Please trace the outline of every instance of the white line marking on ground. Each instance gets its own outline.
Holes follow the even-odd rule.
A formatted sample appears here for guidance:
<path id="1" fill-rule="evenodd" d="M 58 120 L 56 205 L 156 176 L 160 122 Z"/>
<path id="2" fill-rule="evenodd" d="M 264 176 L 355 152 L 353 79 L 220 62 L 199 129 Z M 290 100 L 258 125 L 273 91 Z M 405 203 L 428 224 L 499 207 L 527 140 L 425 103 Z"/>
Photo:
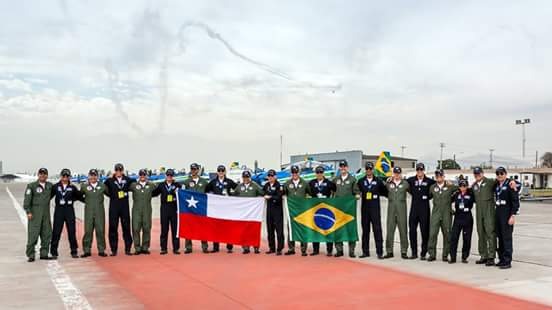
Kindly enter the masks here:
<path id="1" fill-rule="evenodd" d="M 69 276 L 64 270 L 62 266 L 55 260 L 49 261 L 46 268 L 50 278 L 56 289 L 66 309 L 93 309 L 86 298 L 76 286 L 74 285 Z M 10 191 L 6 186 L 6 190 L 11 199 L 20 219 L 22 224 L 27 228 L 27 217 L 22 207 Z"/>

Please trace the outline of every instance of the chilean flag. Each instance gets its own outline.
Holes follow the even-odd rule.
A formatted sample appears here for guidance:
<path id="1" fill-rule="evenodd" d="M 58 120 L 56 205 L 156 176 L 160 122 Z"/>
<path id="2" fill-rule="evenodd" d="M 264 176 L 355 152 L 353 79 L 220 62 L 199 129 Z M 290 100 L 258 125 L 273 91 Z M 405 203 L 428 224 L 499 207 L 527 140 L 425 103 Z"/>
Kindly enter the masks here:
<path id="1" fill-rule="evenodd" d="M 264 198 L 260 197 L 233 197 L 201 193 L 180 189 L 177 193 L 177 199 L 179 214 L 179 237 L 194 240 L 201 240 L 226 243 L 247 246 L 260 246 L 262 216 L 264 205 Z"/>

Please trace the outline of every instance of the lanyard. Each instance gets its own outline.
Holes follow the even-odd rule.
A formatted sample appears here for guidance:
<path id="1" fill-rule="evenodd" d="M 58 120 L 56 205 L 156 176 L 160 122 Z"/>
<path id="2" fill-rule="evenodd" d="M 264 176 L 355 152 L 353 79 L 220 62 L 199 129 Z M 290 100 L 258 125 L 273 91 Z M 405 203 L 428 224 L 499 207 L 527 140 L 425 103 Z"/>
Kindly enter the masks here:
<path id="1" fill-rule="evenodd" d="M 165 182 L 165 187 L 167 191 L 168 194 L 171 194 L 174 189 L 174 185 L 173 184 L 169 185 L 166 183 Z"/>
<path id="2" fill-rule="evenodd" d="M 461 204 L 464 205 L 465 197 L 464 198 L 465 194 L 460 193 L 459 197 L 461 201 Z"/>
<path id="3" fill-rule="evenodd" d="M 372 182 L 374 181 L 369 181 L 368 178 L 367 179 L 366 177 L 364 182 L 368 189 L 368 191 L 371 191 L 372 186 Z"/>
<path id="4" fill-rule="evenodd" d="M 70 185 L 66 185 L 66 187 L 67 188 L 63 189 L 63 185 L 59 185 L 59 187 L 58 188 L 61 194 L 62 199 L 66 197 L 65 196 L 68 190 L 69 186 Z"/>
<path id="5" fill-rule="evenodd" d="M 115 182 L 114 182 L 120 191 L 121 190 L 122 190 L 124 186 L 123 180 L 125 179 L 123 178 L 121 178 L 121 182 L 120 184 L 117 178 L 115 178 Z"/>
<path id="6" fill-rule="evenodd" d="M 505 180 L 502 184 L 498 184 L 500 185 L 495 189 L 496 197 L 497 201 L 498 199 L 504 190 L 503 188 L 505 187 L 506 182 Z"/>

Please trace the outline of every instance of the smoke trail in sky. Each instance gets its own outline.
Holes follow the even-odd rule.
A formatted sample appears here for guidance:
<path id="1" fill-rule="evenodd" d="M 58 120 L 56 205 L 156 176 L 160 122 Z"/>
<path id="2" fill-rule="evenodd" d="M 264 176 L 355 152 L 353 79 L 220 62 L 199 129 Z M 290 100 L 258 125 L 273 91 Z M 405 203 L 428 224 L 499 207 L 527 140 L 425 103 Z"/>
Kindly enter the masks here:
<path id="1" fill-rule="evenodd" d="M 166 110 L 168 94 L 168 55 L 165 49 L 162 62 L 160 66 L 159 78 L 160 86 L 160 112 L 159 129 L 163 133 L 166 114 Z"/>
<path id="2" fill-rule="evenodd" d="M 107 73 L 108 77 L 108 83 L 111 94 L 112 101 L 115 106 L 117 113 L 133 130 L 142 135 L 144 134 L 143 130 L 135 123 L 131 121 L 128 115 L 124 110 L 120 101 L 120 99 L 116 90 L 116 86 L 119 81 L 119 74 L 114 68 L 111 61 L 107 59 L 104 67 Z"/>
<path id="3" fill-rule="evenodd" d="M 269 65 L 253 59 L 239 52 L 227 41 L 218 33 L 216 32 L 206 24 L 199 22 L 185 22 L 180 28 L 178 34 L 179 43 L 181 51 L 185 51 L 186 47 L 185 32 L 187 28 L 194 27 L 204 30 L 210 38 L 221 42 L 231 54 L 247 62 L 256 66 L 265 71 L 291 82 L 296 83 L 305 87 L 317 89 L 328 89 L 334 91 L 341 89 L 342 85 L 341 84 L 329 85 L 297 80 L 288 74 L 277 69 Z"/>

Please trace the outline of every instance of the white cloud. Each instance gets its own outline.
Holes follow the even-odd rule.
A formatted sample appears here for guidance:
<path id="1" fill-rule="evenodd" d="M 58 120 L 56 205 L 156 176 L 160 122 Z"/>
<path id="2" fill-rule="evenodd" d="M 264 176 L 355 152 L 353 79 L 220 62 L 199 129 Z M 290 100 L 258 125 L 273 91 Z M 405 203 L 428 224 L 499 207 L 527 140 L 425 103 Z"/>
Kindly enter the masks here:
<path id="1" fill-rule="evenodd" d="M 32 88 L 30 84 L 26 82 L 19 79 L 12 79 L 8 80 L 4 79 L 0 81 L 0 87 L 1 87 L 8 90 L 13 90 L 27 92 L 32 92 Z"/>

